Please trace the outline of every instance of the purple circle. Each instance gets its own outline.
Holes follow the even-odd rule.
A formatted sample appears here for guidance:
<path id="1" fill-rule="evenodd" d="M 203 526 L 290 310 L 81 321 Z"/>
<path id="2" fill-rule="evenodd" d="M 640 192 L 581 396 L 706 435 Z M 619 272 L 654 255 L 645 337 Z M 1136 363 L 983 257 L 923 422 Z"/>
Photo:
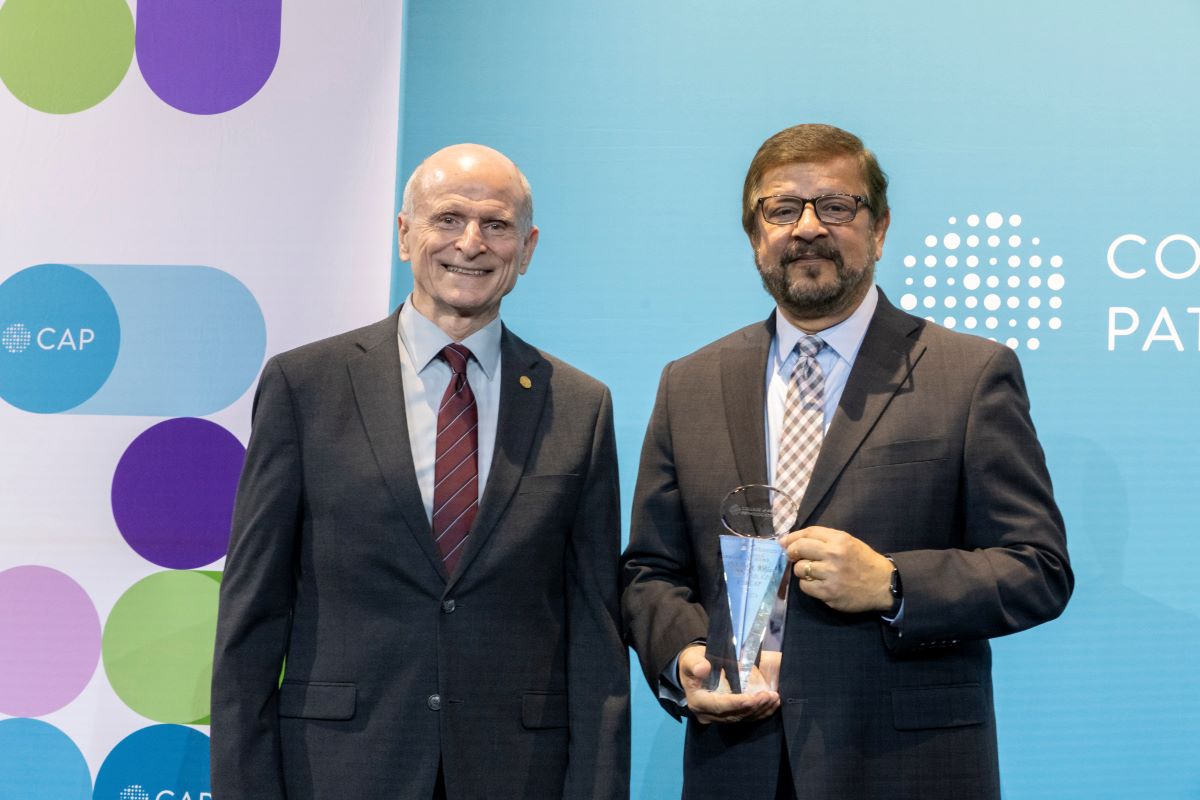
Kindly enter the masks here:
<path id="1" fill-rule="evenodd" d="M 69 576 L 48 567 L 30 565 L 16 567 L 0 572 L 0 713 L 18 717 L 36 717 L 62 709 L 80 694 L 94 674 L 100 656 L 101 628 L 97 610 L 85 590 Z"/>
<path id="2" fill-rule="evenodd" d="M 161 422 L 142 433 L 129 445 L 115 469 L 111 494 L 114 519 L 124 539 L 140 556 L 157 565 L 172 569 L 191 569 L 209 564 L 226 554 L 236 488 L 246 450 L 237 438 L 223 427 L 204 419 L 180 418 Z"/>
<path id="3" fill-rule="evenodd" d="M 149 88 L 169 105 L 192 114 L 219 114 L 240 106 L 259 92 L 273 72 L 278 59 L 281 38 L 282 0 L 140 0 L 136 5 L 136 50 L 139 68 Z"/>

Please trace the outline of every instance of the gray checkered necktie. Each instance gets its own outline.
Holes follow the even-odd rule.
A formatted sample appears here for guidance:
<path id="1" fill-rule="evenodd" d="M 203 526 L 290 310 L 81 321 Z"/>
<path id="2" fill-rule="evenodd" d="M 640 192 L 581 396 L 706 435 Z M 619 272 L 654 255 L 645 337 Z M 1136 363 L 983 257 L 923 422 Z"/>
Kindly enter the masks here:
<path id="1" fill-rule="evenodd" d="M 824 376 L 816 356 L 825 344 L 818 336 L 803 335 L 792 350 L 797 356 L 789 380 L 775 476 L 775 486 L 799 504 L 802 500 L 821 447 L 824 425 Z M 777 534 L 787 533 L 795 522 L 776 508 L 775 525 Z"/>

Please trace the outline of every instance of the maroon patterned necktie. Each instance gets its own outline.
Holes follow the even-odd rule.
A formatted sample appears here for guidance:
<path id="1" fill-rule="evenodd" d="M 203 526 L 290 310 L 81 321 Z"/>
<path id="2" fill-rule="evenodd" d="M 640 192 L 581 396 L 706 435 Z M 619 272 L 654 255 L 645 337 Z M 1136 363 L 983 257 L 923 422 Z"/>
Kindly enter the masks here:
<path id="1" fill-rule="evenodd" d="M 453 574 L 460 558 L 478 508 L 478 419 L 476 402 L 467 378 L 466 369 L 472 354 L 466 347 L 456 343 L 445 346 L 439 355 L 450 367 L 452 374 L 438 412 L 432 524 L 433 533 L 448 574 Z"/>

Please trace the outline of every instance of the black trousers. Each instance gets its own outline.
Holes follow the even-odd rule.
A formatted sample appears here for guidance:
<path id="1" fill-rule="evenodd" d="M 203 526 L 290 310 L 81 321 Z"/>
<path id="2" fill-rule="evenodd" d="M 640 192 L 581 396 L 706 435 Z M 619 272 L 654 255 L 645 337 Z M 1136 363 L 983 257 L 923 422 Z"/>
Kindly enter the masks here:
<path id="1" fill-rule="evenodd" d="M 433 794 L 432 800 L 446 800 L 446 792 L 443 772 L 441 763 L 439 762 L 438 772 Z"/>
<path id="2" fill-rule="evenodd" d="M 776 800 L 797 800 L 795 789 L 788 756 L 786 750 L 781 754 L 780 763 L 780 769 L 776 792 Z"/>

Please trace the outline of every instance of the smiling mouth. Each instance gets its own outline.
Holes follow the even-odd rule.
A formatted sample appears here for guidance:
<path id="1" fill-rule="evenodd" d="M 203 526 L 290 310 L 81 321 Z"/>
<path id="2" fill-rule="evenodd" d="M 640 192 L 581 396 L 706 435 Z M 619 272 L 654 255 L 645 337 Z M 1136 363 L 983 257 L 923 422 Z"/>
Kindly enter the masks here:
<path id="1" fill-rule="evenodd" d="M 783 265 L 787 266 L 794 265 L 803 269 L 813 270 L 825 263 L 833 264 L 835 268 L 839 267 L 840 262 L 837 254 L 810 249 L 801 252 L 785 253 Z"/>
<path id="2" fill-rule="evenodd" d="M 443 268 L 448 272 L 475 277 L 481 277 L 490 274 L 491 270 L 465 267 L 447 264 L 443 264 Z"/>
<path id="3" fill-rule="evenodd" d="M 833 263 L 834 260 L 821 256 L 810 254 L 791 259 L 785 262 L 786 266 L 795 265 L 802 267 L 811 267 L 823 262 Z"/>

